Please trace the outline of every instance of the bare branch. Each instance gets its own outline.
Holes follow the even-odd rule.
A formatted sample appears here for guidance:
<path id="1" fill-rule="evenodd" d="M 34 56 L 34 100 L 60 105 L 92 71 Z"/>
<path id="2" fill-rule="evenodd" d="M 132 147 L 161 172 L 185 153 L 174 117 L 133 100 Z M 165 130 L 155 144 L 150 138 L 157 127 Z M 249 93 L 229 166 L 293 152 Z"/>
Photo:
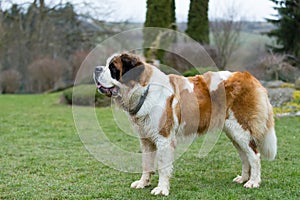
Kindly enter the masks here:
<path id="1" fill-rule="evenodd" d="M 233 52 L 237 50 L 239 46 L 239 42 L 240 34 L 242 27 L 243 23 L 238 15 L 238 8 L 236 4 L 232 1 L 232 3 L 228 8 L 224 19 L 216 19 L 210 24 L 210 28 L 213 38 L 214 44 L 216 47 L 218 51 L 219 57 L 219 61 L 218 66 L 220 70 L 224 70 L 228 64 L 228 62 L 232 56 Z M 240 20 L 235 20 L 238 19 Z"/>

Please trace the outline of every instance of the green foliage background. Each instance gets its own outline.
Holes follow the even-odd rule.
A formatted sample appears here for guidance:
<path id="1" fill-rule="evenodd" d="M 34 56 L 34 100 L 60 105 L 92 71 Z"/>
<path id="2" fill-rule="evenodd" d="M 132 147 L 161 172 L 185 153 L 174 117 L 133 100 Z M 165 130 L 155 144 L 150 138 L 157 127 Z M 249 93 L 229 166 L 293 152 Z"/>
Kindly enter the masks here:
<path id="1" fill-rule="evenodd" d="M 144 24 L 144 27 L 154 27 L 167 28 L 176 29 L 176 25 L 175 4 L 175 0 L 147 0 L 147 5 L 146 20 Z M 153 59 L 152 57 L 161 61 L 162 63 L 164 60 L 164 51 L 159 49 L 154 51 L 154 55 L 150 55 L 148 54 L 153 54 L 151 50 L 147 47 L 144 51 L 144 53 L 145 57 L 149 59 Z M 144 33 L 144 46 L 146 47 L 153 46 L 153 42 L 157 41 L 158 33 L 156 33 L 158 32 L 152 33 L 148 31 Z"/>
<path id="2" fill-rule="evenodd" d="M 278 16 L 277 14 L 278 19 L 267 19 L 267 21 L 274 24 L 277 28 L 267 33 L 269 37 L 276 37 L 276 46 L 270 46 L 275 52 L 286 53 L 291 54 L 299 58 L 300 56 L 300 0 L 269 0 L 276 4 L 276 7 L 273 8 L 278 11 Z"/>
<path id="3" fill-rule="evenodd" d="M 195 40 L 202 44 L 209 44 L 209 29 L 208 12 L 208 8 L 209 0 L 191 0 L 190 3 L 190 7 L 188 15 L 188 26 L 186 32 L 187 34 Z"/>

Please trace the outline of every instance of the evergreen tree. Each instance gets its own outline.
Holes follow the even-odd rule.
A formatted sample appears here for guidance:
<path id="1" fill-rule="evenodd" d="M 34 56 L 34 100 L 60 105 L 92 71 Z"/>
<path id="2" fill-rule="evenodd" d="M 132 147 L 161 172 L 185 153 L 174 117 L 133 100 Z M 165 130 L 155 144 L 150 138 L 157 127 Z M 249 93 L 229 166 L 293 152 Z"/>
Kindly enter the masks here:
<path id="1" fill-rule="evenodd" d="M 286 53 L 295 55 L 296 57 L 300 57 L 300 0 L 270 0 L 278 6 L 273 8 L 278 11 L 278 15 L 276 15 L 279 19 L 267 19 L 267 21 L 275 25 L 277 28 L 267 33 L 268 36 L 276 38 L 276 46 L 269 46 L 276 52 Z"/>
<path id="2" fill-rule="evenodd" d="M 147 27 L 157 27 L 170 28 L 175 21 L 175 0 L 147 0 L 147 5 L 146 20 L 144 26 Z"/>
<path id="3" fill-rule="evenodd" d="M 175 12 L 175 0 L 147 0 L 147 5 L 146 20 L 144 24 L 144 27 L 154 27 L 169 28 L 176 29 L 176 24 L 175 26 L 176 21 Z M 154 59 L 153 56 L 156 59 L 160 59 L 158 60 L 163 61 L 164 54 L 164 50 L 158 50 L 152 49 L 150 52 L 148 47 L 153 46 L 154 43 L 157 43 L 157 41 L 162 41 L 159 37 L 164 34 L 159 34 L 159 32 L 144 32 L 144 46 L 148 48 L 144 50 L 144 55 L 149 59 Z"/>
<path id="4" fill-rule="evenodd" d="M 208 6 L 209 0 L 190 0 L 190 5 L 188 17 L 188 26 L 186 32 L 187 34 L 195 40 L 203 44 L 209 44 L 209 31 L 208 10 Z"/>
<path id="5" fill-rule="evenodd" d="M 170 0 L 171 7 L 170 10 L 170 21 L 171 27 L 174 31 L 175 30 L 177 29 L 176 24 L 176 15 L 175 11 L 176 9 L 175 4 L 175 0 Z"/>

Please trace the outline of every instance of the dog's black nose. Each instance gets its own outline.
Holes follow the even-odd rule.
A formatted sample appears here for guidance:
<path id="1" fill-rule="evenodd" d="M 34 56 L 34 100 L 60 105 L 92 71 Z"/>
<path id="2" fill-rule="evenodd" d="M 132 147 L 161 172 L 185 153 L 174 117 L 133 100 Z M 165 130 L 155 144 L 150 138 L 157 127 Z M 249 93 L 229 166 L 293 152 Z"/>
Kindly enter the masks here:
<path id="1" fill-rule="evenodd" d="M 103 67 L 101 66 L 97 66 L 95 69 L 95 73 L 101 73 L 103 71 Z"/>
<path id="2" fill-rule="evenodd" d="M 101 66 L 97 66 L 96 68 L 95 66 L 95 71 L 94 72 L 95 78 L 99 77 L 103 70 L 103 67 Z"/>

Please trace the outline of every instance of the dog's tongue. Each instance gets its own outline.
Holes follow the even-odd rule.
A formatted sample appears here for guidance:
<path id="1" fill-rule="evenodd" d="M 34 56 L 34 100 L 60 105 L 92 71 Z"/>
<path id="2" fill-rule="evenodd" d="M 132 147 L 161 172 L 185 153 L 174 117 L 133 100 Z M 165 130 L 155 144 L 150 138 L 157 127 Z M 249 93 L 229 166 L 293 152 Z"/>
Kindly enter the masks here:
<path id="1" fill-rule="evenodd" d="M 102 93 L 103 93 L 108 96 L 110 97 L 111 96 L 116 96 L 118 93 L 119 89 L 120 88 L 116 87 L 107 88 L 103 86 L 99 83 L 97 85 L 98 90 Z"/>

